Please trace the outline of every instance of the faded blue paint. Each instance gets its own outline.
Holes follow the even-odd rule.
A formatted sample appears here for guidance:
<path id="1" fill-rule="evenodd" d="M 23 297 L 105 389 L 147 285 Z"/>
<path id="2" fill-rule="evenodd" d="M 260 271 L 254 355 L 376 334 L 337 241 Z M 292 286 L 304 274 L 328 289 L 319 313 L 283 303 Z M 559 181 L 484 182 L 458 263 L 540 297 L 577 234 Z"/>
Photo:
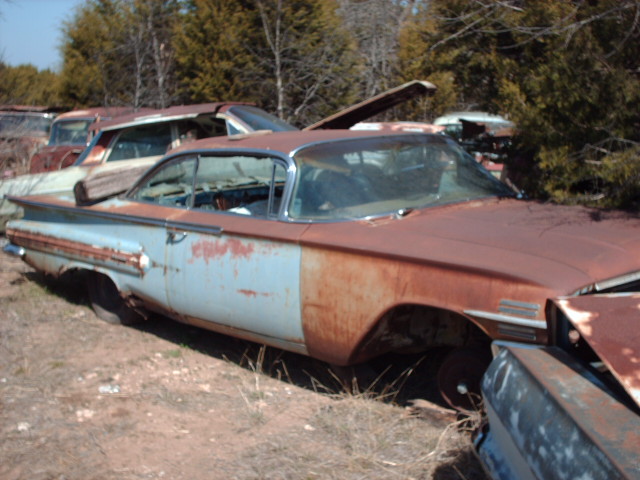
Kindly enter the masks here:
<path id="1" fill-rule="evenodd" d="M 299 285 L 301 251 L 299 245 L 225 234 L 217 235 L 193 232 L 185 232 L 184 236 L 178 234 L 173 241 L 168 242 L 168 264 L 181 266 L 167 276 L 170 308 L 182 314 L 249 331 L 265 336 L 299 343 L 303 343 Z"/>
<path id="2" fill-rule="evenodd" d="M 150 221 L 127 215 L 113 215 L 73 209 L 50 209 L 28 208 L 25 219 L 19 221 L 20 231 L 50 237 L 58 242 L 67 241 L 115 253 L 104 259 L 92 258 L 77 247 L 66 251 L 50 247 L 43 253 L 31 250 L 27 253 L 41 270 L 54 273 L 71 268 L 97 270 L 110 276 L 120 291 L 126 294 L 130 293 L 182 315 L 250 332 L 261 336 L 299 345 L 304 344 L 301 317 L 299 278 L 300 274 L 301 250 L 298 244 L 232 235 L 212 227 L 201 233 L 198 225 L 180 224 L 168 220 Z M 141 256 L 142 265 L 137 266 L 123 263 L 121 257 L 127 254 Z M 131 202 L 110 199 L 104 206 L 125 206 Z"/>

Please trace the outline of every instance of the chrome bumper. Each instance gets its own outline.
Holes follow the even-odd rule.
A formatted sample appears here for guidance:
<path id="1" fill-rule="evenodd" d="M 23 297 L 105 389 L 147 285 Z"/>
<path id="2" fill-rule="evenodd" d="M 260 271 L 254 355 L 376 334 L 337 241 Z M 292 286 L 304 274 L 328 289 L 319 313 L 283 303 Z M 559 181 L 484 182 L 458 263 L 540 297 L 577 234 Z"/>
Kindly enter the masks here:
<path id="1" fill-rule="evenodd" d="M 4 253 L 13 256 L 20 258 L 24 257 L 25 253 L 25 249 L 22 247 L 15 245 L 11 243 L 7 243 L 2 249 Z"/>

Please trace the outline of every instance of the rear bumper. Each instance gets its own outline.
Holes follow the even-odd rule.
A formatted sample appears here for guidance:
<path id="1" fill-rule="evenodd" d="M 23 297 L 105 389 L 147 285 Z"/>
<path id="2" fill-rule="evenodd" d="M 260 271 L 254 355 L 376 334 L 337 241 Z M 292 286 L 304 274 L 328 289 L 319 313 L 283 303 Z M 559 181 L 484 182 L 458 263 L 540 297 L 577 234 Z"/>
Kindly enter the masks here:
<path id="1" fill-rule="evenodd" d="M 6 254 L 20 258 L 23 258 L 25 254 L 25 249 L 22 247 L 15 245 L 11 243 L 6 243 L 2 248 L 3 252 Z"/>

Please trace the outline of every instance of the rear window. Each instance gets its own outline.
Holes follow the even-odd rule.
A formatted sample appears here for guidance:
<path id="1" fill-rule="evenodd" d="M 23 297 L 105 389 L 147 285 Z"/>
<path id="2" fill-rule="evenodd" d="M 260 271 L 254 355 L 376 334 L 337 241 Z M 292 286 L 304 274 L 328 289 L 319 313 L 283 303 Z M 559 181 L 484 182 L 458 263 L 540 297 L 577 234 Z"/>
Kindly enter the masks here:
<path id="1" fill-rule="evenodd" d="M 258 108 L 250 106 L 234 106 L 229 108 L 229 112 L 241 120 L 255 131 L 261 130 L 282 131 L 294 131 L 298 129 L 277 117 L 266 112 Z"/>
<path id="2" fill-rule="evenodd" d="M 172 142 L 171 126 L 167 123 L 137 126 L 122 131 L 111 147 L 111 152 L 106 162 L 118 161 L 153 156 L 164 155 L 169 148 Z"/>

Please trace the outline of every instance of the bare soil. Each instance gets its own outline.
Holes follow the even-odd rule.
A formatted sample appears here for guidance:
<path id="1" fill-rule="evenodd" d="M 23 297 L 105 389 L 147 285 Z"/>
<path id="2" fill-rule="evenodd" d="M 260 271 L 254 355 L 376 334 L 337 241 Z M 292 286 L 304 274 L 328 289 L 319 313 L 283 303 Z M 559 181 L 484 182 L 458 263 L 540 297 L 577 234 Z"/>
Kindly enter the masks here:
<path id="1" fill-rule="evenodd" d="M 0 253 L 0 480 L 259 479 L 485 479 L 480 466 L 474 455 L 468 431 L 474 419 L 459 419 L 455 415 L 424 400 L 411 407 L 410 398 L 433 396 L 432 386 L 421 377 L 430 373 L 426 362 L 414 361 L 393 366 L 371 386 L 362 387 L 353 380 L 346 389 L 327 365 L 307 358 L 223 336 L 156 317 L 136 328 L 110 325 L 99 320 L 87 305 L 82 277 L 47 280 L 18 260 Z"/>

